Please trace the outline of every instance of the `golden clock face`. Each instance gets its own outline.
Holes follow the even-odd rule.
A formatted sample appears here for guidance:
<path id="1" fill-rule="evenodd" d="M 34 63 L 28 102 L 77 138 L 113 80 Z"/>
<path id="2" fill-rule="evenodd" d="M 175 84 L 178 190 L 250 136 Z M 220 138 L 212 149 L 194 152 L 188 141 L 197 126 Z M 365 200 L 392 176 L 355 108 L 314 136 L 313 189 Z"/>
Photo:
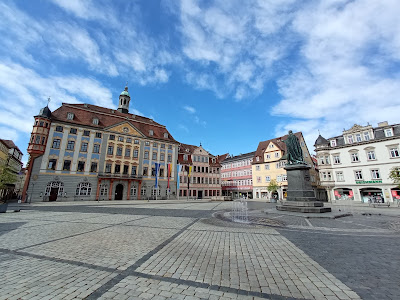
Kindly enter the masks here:
<path id="1" fill-rule="evenodd" d="M 34 180 L 37 180 L 38 179 L 38 175 L 36 174 L 32 176 L 33 181 Z"/>

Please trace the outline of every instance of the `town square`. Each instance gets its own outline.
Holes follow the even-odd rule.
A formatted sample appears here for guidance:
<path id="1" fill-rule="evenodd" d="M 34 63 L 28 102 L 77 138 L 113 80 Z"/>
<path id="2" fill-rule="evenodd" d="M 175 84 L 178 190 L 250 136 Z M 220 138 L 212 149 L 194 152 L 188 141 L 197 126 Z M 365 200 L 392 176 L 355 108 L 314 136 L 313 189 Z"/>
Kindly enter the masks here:
<path id="1" fill-rule="evenodd" d="M 240 299 L 400 299 L 400 116 L 400 35 L 399 26 L 400 2 L 392 0 L 287 0 L 283 1 L 119 0 L 0 0 L 0 279 L 0 300 L 38 299 Z"/>

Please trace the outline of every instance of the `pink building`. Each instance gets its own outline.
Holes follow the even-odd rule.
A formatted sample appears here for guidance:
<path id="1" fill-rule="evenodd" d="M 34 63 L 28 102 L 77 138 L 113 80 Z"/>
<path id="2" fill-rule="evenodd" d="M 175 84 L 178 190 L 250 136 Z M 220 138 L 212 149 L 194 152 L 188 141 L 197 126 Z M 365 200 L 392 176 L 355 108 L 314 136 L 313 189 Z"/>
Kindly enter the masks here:
<path id="1" fill-rule="evenodd" d="M 253 159 L 255 152 L 245 154 L 241 154 L 237 156 L 230 156 L 225 159 L 221 162 L 221 174 L 222 196 L 231 196 L 232 198 L 247 197 L 252 198 L 253 194 L 252 171 L 252 165 Z"/>

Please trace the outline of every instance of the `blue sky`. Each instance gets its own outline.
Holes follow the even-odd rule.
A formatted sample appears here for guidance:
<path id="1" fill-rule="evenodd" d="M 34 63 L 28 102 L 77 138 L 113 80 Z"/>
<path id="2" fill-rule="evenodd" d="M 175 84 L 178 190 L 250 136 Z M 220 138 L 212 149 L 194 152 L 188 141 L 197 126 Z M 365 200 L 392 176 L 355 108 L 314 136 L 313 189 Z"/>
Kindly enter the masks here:
<path id="1" fill-rule="evenodd" d="M 298 1 L 292 0 L 270 1 L 236 1 L 154 0 L 148 1 L 60 0 L 0 1 L 0 138 L 13 139 L 24 153 L 24 163 L 28 158 L 26 150 L 35 114 L 47 103 L 47 97 L 51 97 L 50 109 L 57 109 L 63 103 L 90 103 L 107 107 L 116 107 L 118 96 L 128 80 L 131 97 L 130 112 L 152 118 L 167 127 L 176 140 L 186 144 L 202 145 L 215 155 L 229 152 L 234 155 L 255 151 L 260 141 L 285 134 L 288 130 L 303 131 L 310 151 L 319 131 L 326 137 L 335 136 L 356 123 L 363 125 L 386 121 L 399 124 L 400 98 L 400 2 L 396 0 L 352 0 Z"/>

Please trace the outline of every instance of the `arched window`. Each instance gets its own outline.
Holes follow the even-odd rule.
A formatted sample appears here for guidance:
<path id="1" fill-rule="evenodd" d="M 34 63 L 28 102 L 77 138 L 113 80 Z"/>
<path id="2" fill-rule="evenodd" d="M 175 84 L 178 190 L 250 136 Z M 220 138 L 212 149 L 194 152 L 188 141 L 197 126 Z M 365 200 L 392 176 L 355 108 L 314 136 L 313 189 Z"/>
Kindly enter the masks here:
<path id="1" fill-rule="evenodd" d="M 91 192 L 91 183 L 86 182 L 82 182 L 77 185 L 76 194 L 78 196 L 90 196 Z"/>
<path id="2" fill-rule="evenodd" d="M 152 188 L 152 194 L 151 192 L 152 196 L 155 196 L 157 192 L 157 194 L 159 197 L 161 195 L 161 191 L 159 187 L 158 189 L 154 186 Z M 158 190 L 158 194 L 157 191 L 157 189 Z"/>
<path id="3" fill-rule="evenodd" d="M 51 181 L 53 182 L 49 182 L 46 187 L 45 194 L 43 195 L 48 196 L 49 196 L 53 188 L 54 189 L 58 189 L 57 194 L 59 195 L 57 196 L 62 196 L 64 191 L 64 186 L 63 182 L 57 181 Z"/>
<path id="4" fill-rule="evenodd" d="M 104 184 L 103 183 L 100 187 L 100 195 L 102 196 L 106 196 L 108 193 L 108 185 Z"/>
<path id="5" fill-rule="evenodd" d="M 146 195 L 146 187 L 142 186 L 141 191 L 141 195 L 144 196 Z"/>

